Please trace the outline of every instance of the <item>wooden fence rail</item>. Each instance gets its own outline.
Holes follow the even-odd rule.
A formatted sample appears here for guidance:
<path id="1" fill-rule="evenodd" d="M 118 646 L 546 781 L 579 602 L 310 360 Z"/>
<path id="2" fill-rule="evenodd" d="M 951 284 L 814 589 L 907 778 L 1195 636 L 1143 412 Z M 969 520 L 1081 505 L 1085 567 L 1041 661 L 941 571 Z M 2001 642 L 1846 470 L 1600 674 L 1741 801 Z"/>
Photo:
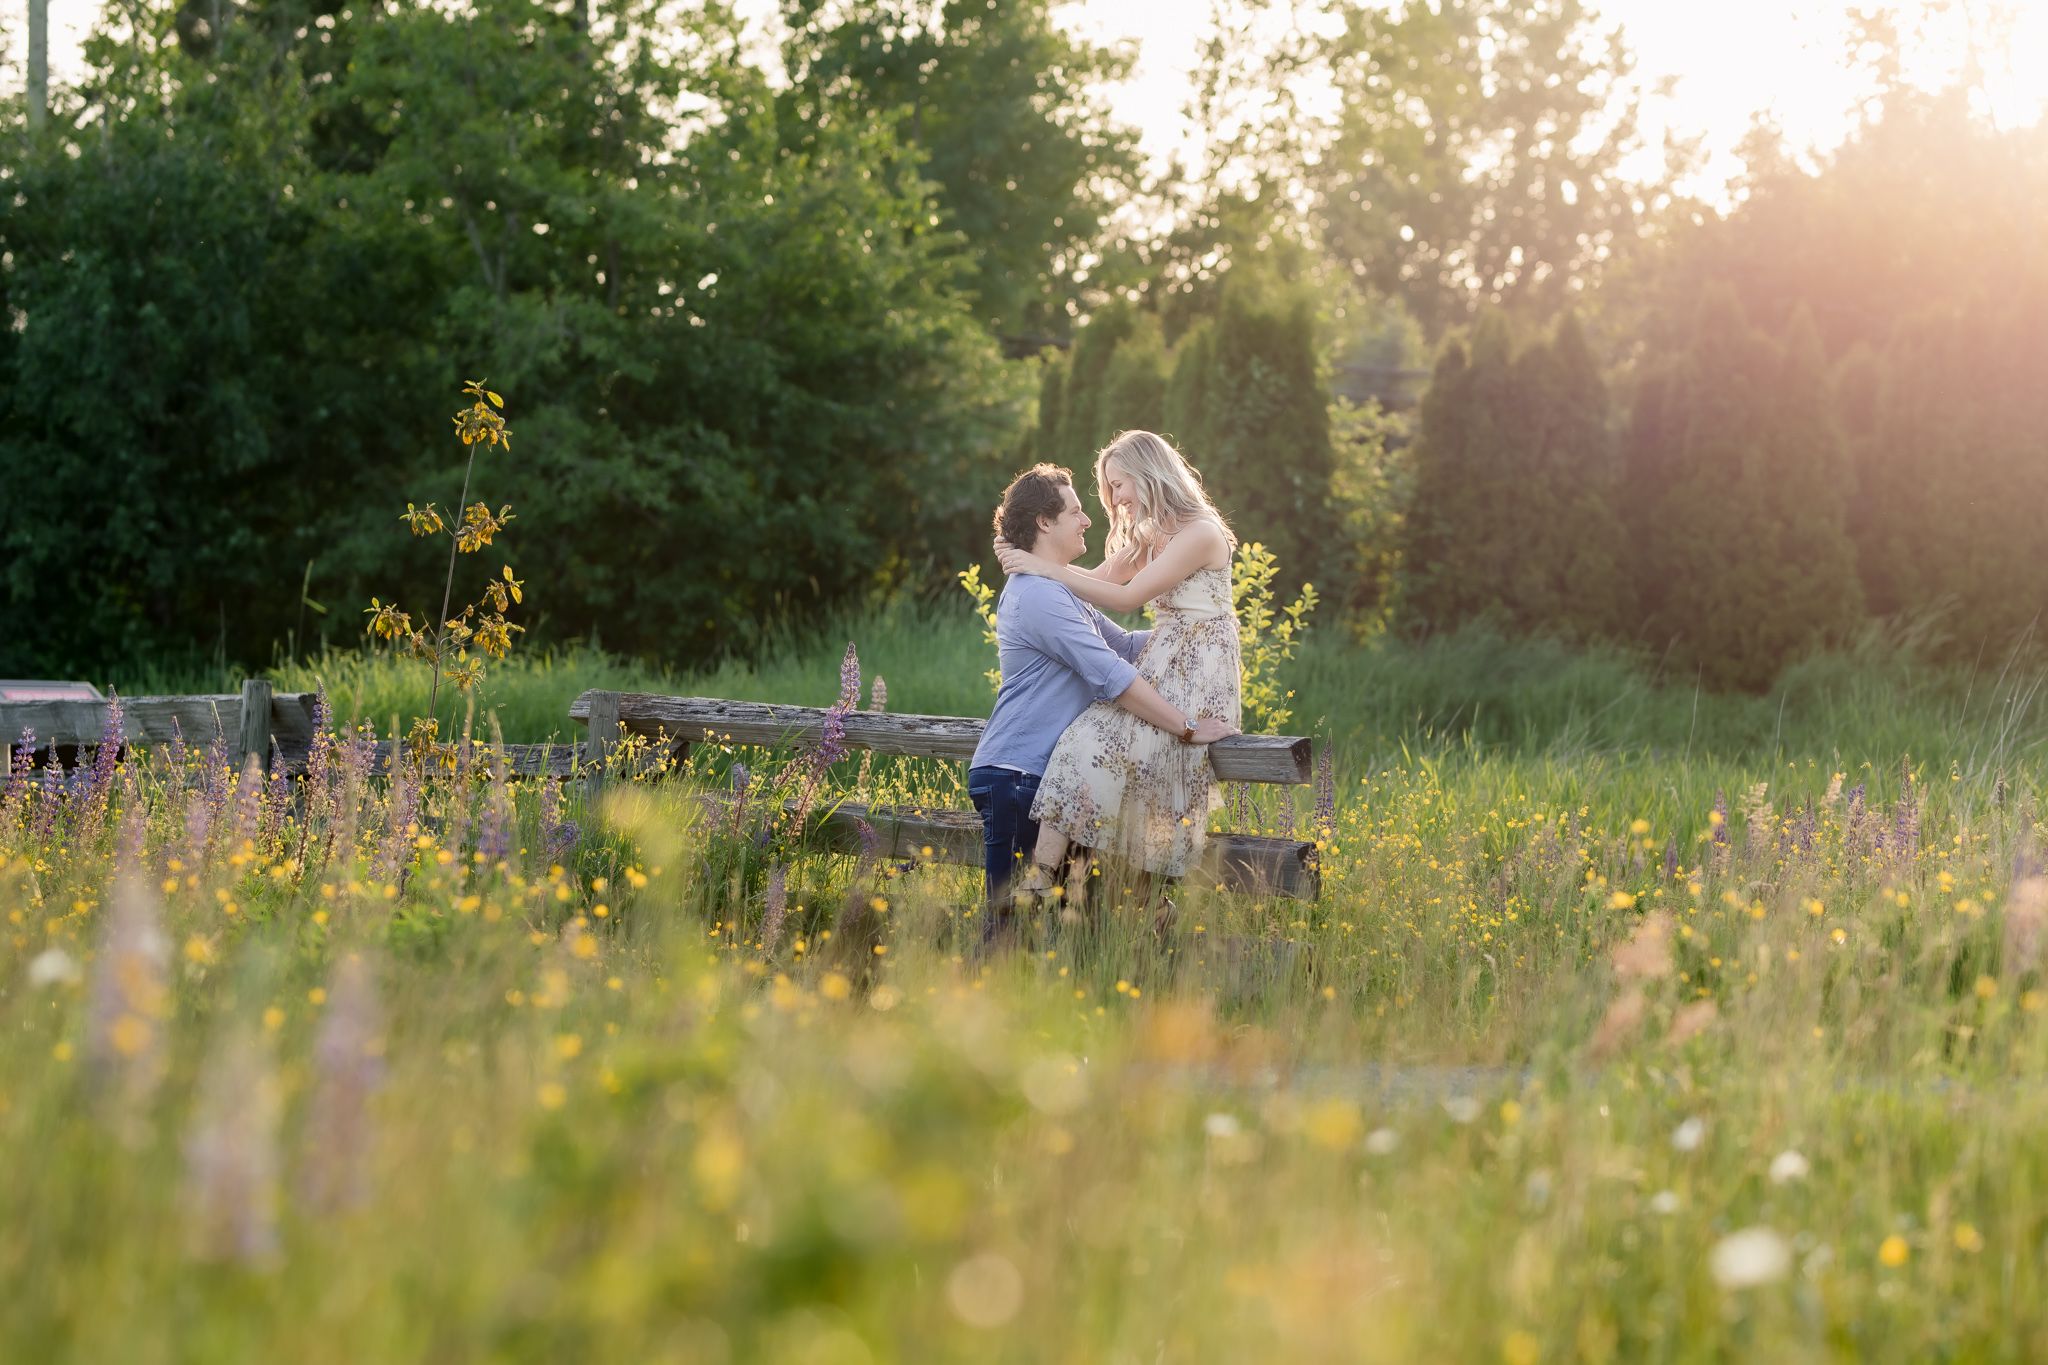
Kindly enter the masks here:
<path id="1" fill-rule="evenodd" d="M 514 776 L 583 776 L 596 791 L 603 783 L 605 757 L 624 732 L 670 741 L 680 757 L 691 741 L 773 747 L 813 742 L 822 735 L 828 712 L 819 708 L 589 690 L 572 703 L 569 717 L 592 727 L 588 743 L 504 746 L 507 767 Z M 269 764 L 273 739 L 291 772 L 302 771 L 313 737 L 314 693 L 274 693 L 267 681 L 249 680 L 238 694 L 122 698 L 124 744 L 168 745 L 178 738 L 201 752 L 222 732 L 237 770 L 252 752 Z M 882 838 L 884 856 L 975 863 L 981 859 L 981 825 L 974 812 L 867 806 L 844 801 L 816 818 L 828 846 L 856 849 L 863 821 Z M 1312 842 L 1224 832 L 1210 837 L 1196 881 L 1244 892 L 1313 898 L 1320 891 Z M 846 744 L 879 753 L 967 762 L 979 741 L 985 722 L 972 718 L 853 711 L 843 718 Z M 0 742 L 16 745 L 32 726 L 37 748 L 76 749 L 103 741 L 111 701 L 45 700 L 0 703 Z M 1304 737 L 1234 736 L 1209 747 L 1212 763 L 1221 780 L 1296 785 L 1311 779 L 1310 741 Z M 395 746 L 389 738 L 378 745 L 373 770 L 387 772 Z M 479 769 L 490 762 L 490 746 L 477 745 L 471 760 Z"/>
<path id="2" fill-rule="evenodd" d="M 256 752 L 268 766 L 272 737 L 292 767 L 301 766 L 313 738 L 314 693 L 274 693 L 270 682 L 251 679 L 238 694 L 121 697 L 124 744 L 170 744 L 180 734 L 187 745 L 203 752 L 221 731 L 227 735 L 231 761 L 239 770 L 247 753 Z M 0 701 L 0 742 L 18 745 L 26 728 L 33 728 L 36 748 L 74 749 L 102 742 L 112 702 L 107 700 Z"/>
<path id="3" fill-rule="evenodd" d="M 820 739 L 828 713 L 819 708 L 592 690 L 576 698 L 569 717 L 589 725 L 589 753 L 598 763 L 625 732 L 686 748 L 692 741 L 782 748 Z M 829 809 L 819 822 L 827 841 L 850 851 L 858 847 L 863 820 L 881 836 L 886 856 L 977 863 L 982 859 L 982 826 L 974 812 L 863 805 L 849 800 Z M 1320 889 L 1313 841 L 1221 832 L 1210 836 L 1195 881 L 1235 891 L 1314 899 Z M 846 745 L 885 754 L 964 761 L 970 760 L 986 723 L 980 719 L 861 711 L 842 717 Z M 1304 737 L 1235 736 L 1210 746 L 1211 763 L 1222 780 L 1296 785 L 1311 780 L 1310 741 Z"/>
<path id="4" fill-rule="evenodd" d="M 710 742 L 774 747 L 817 741 L 828 714 L 824 709 L 701 698 L 588 691 L 577 698 L 568 712 L 572 720 L 589 723 L 594 705 L 607 705 L 615 697 L 618 728 L 651 739 L 663 737 L 672 742 Z M 963 761 L 971 759 L 987 722 L 975 718 L 855 711 L 843 717 L 846 745 L 879 753 Z M 1210 745 L 1211 762 L 1220 780 L 1300 785 L 1311 781 L 1310 741 L 1306 737 L 1238 735 Z"/>

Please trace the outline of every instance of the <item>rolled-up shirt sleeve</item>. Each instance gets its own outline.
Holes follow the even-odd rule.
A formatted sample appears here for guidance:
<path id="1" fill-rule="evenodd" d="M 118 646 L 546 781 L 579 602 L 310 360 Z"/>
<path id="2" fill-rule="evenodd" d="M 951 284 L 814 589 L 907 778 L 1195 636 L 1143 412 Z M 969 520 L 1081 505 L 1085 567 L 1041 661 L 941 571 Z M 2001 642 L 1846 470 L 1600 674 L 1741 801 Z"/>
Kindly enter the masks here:
<path id="1" fill-rule="evenodd" d="M 1118 632 L 1125 643 L 1143 633 L 1125 632 L 1094 612 L 1064 587 L 1043 579 L 1051 590 L 1033 593 L 1029 610 L 1018 614 L 1026 642 L 1066 666 L 1090 685 L 1097 700 L 1113 700 L 1127 690 L 1138 675 L 1131 661 L 1109 643 L 1098 623 Z"/>
<path id="2" fill-rule="evenodd" d="M 1090 605 L 1088 610 L 1103 639 L 1120 657 L 1134 664 L 1151 636 L 1152 630 L 1127 631 L 1100 611 Z"/>

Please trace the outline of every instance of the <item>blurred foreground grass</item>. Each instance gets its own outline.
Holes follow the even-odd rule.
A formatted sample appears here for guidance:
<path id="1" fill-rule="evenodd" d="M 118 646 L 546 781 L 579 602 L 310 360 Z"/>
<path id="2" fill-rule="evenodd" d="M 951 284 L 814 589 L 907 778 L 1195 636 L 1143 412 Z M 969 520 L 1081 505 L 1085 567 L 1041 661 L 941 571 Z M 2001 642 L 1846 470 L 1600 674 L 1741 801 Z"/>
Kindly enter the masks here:
<path id="1" fill-rule="evenodd" d="M 1165 937 L 1134 912 L 1031 929 L 1016 946 L 982 952 L 973 873 L 804 851 L 759 817 L 706 816 L 696 796 L 743 758 L 763 783 L 787 756 L 695 750 L 688 771 L 617 787 L 601 812 L 570 791 L 439 773 L 391 791 L 345 748 L 293 798 L 156 754 L 53 801 L 17 786 L 0 816 L 0 1270 L 0 1360 L 564 1361 L 2036 1359 L 2048 1345 L 2041 1269 L 2048 1218 L 2041 954 L 2048 941 L 2048 887 L 2039 882 L 2039 727 L 2026 671 L 1970 679 L 1886 655 L 1814 664 L 1769 698 L 1700 699 L 1654 688 L 1625 662 L 1468 637 L 1380 652 L 1311 648 L 1295 673 L 1298 716 L 1328 716 L 1342 761 L 1317 904 L 1184 892 Z M 975 711 L 979 636 L 930 621 L 859 639 L 898 710 Z M 675 688 L 824 704 L 835 689 L 836 649 Z M 501 670 L 505 714 L 520 686 L 555 709 L 602 672 L 588 660 Z M 870 774 L 871 796 L 960 805 L 950 767 L 907 763 Z M 395 704 L 379 665 L 363 666 L 364 716 Z M 345 717 L 353 679 L 326 678 Z"/>

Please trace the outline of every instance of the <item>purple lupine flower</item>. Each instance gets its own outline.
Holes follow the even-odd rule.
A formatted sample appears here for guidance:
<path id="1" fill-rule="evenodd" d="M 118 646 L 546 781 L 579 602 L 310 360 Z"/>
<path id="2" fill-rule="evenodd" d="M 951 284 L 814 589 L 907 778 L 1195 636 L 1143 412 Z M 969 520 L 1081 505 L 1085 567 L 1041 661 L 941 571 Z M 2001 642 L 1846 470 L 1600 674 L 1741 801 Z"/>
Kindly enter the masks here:
<path id="1" fill-rule="evenodd" d="M 414 855 L 413 840 L 417 830 L 421 792 L 419 768 L 404 759 L 394 747 L 397 770 L 390 798 L 389 824 L 380 862 L 380 879 L 391 885 L 401 885 Z"/>
<path id="2" fill-rule="evenodd" d="M 291 784 L 286 761 L 280 746 L 273 738 L 271 751 L 272 761 L 264 799 L 260 839 L 263 847 L 267 850 L 275 848 L 281 836 L 290 804 Z"/>
<path id="3" fill-rule="evenodd" d="M 64 768 L 55 743 L 50 746 L 48 760 L 43 770 L 32 827 L 32 835 L 39 841 L 48 841 L 53 835 L 56 827 L 65 786 Z"/>
<path id="4" fill-rule="evenodd" d="M 82 852 L 96 848 L 105 822 L 122 742 L 125 737 L 122 703 L 117 694 L 109 702 L 100 741 L 95 747 L 87 783 L 77 802 L 77 814 L 73 837 L 76 847 Z"/>
<path id="5" fill-rule="evenodd" d="M 1278 803 L 1280 832 L 1282 837 L 1292 838 L 1296 832 L 1296 814 L 1291 788 L 1282 788 Z"/>
<path id="6" fill-rule="evenodd" d="M 507 790 L 502 781 L 494 781 L 490 787 L 476 851 L 482 855 L 482 866 L 495 869 L 509 857 L 515 825 L 514 814 Z"/>
<path id="7" fill-rule="evenodd" d="M 1920 826 L 1918 792 L 1909 763 L 1904 772 L 1903 791 L 1898 806 L 1893 846 L 1899 856 L 1909 858 L 1917 852 Z"/>
<path id="8" fill-rule="evenodd" d="M 34 732 L 32 726 L 23 729 L 20 745 L 13 748 L 8 764 L 8 782 L 4 797 L 0 797 L 0 826 L 10 829 L 18 827 L 29 804 L 34 774 Z"/>
<path id="9" fill-rule="evenodd" d="M 135 801 L 124 804 L 116 855 L 116 870 L 141 876 L 147 836 L 147 813 L 145 803 Z"/>
<path id="10" fill-rule="evenodd" d="M 860 667 L 854 643 L 850 641 L 842 662 L 840 673 L 841 687 L 838 705 L 843 712 L 858 709 L 860 690 Z"/>
<path id="11" fill-rule="evenodd" d="M 253 1027 L 236 1028 L 202 1067 L 192 1129 L 185 1144 L 187 1213 L 194 1252 L 206 1259 L 256 1261 L 268 1259 L 277 1249 L 276 1194 L 279 1161 L 275 1141 L 282 1103 L 281 1090 L 268 1046 Z"/>
<path id="12" fill-rule="evenodd" d="M 172 716 L 173 740 L 169 747 L 167 781 L 167 793 L 172 796 L 181 794 L 184 788 L 189 755 L 188 748 L 182 734 L 182 728 L 176 716 Z"/>
<path id="13" fill-rule="evenodd" d="M 1716 799 L 1712 810 L 1720 818 L 1712 822 L 1712 843 L 1718 847 L 1725 847 L 1730 842 L 1729 824 L 1728 819 L 1729 809 L 1724 790 L 1717 789 Z"/>
<path id="14" fill-rule="evenodd" d="M 314 1080 L 306 1127 L 307 1150 L 300 1183 L 302 1201 L 315 1212 L 332 1213 L 359 1206 L 368 1201 L 372 1114 L 369 1100 L 382 1083 L 384 1072 L 376 989 L 370 966 L 359 956 L 351 956 L 338 963 L 331 978 L 327 1004 L 313 1052 Z"/>
<path id="15" fill-rule="evenodd" d="M 264 779 L 260 763 L 253 753 L 247 757 L 236 795 L 236 819 L 234 851 L 236 856 L 253 854 L 262 828 L 262 792 Z"/>
<path id="16" fill-rule="evenodd" d="M 89 1009 L 88 1062 L 98 1083 L 126 1103 L 138 1107 L 153 1093 L 165 1073 L 170 991 L 170 942 L 162 929 L 155 889 L 145 878 L 131 875 L 117 878 L 110 914 L 106 917 L 93 963 Z"/>
<path id="17" fill-rule="evenodd" d="M 787 864 L 776 862 L 768 873 L 765 897 L 765 911 L 761 942 L 764 955 L 773 955 L 782 932 L 786 911 Z"/>
<path id="18" fill-rule="evenodd" d="M 184 820 L 186 845 L 186 860 L 194 869 L 202 863 L 206 855 L 211 824 L 210 814 L 203 792 L 193 791 L 187 795 Z"/>
<path id="19" fill-rule="evenodd" d="M 203 789 L 207 798 L 209 822 L 217 826 L 226 814 L 230 801 L 233 783 L 237 775 L 232 772 L 228 759 L 228 742 L 225 726 L 218 726 L 207 750 Z"/>
<path id="20" fill-rule="evenodd" d="M 546 856 L 551 863 L 563 863 L 580 836 L 580 826 L 565 815 L 563 786 L 559 778 L 550 775 L 543 780 L 540 797 L 540 833 Z"/>
<path id="21" fill-rule="evenodd" d="M 103 811 L 110 794 L 120 754 L 125 741 L 124 704 L 117 692 L 110 698 L 100 742 L 95 752 L 88 801 Z"/>
<path id="22" fill-rule="evenodd" d="M 1674 880 L 1679 870 L 1678 853 L 1675 839 L 1669 839 L 1664 852 L 1663 869 L 1663 876 L 1666 881 Z"/>
<path id="23" fill-rule="evenodd" d="M 876 675 L 871 686 L 869 711 L 876 713 L 886 712 L 887 700 L 887 686 L 882 676 Z"/>

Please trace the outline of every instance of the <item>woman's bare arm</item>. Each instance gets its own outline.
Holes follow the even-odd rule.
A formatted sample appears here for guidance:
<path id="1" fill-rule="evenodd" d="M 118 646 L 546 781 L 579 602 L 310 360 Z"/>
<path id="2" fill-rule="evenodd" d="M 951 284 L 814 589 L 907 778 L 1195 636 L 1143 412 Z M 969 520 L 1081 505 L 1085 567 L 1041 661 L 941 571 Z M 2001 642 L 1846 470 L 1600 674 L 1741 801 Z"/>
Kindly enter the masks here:
<path id="1" fill-rule="evenodd" d="M 1094 568 L 1075 568 L 1074 572 L 1111 583 L 1128 583 L 1144 564 L 1145 547 L 1134 543 Z M 999 534 L 994 538 L 993 547 L 999 559 L 1007 551 L 1013 551 L 1014 545 Z"/>
<path id="2" fill-rule="evenodd" d="M 1205 520 L 1193 523 L 1172 538 L 1157 557 L 1136 572 L 1127 583 L 1111 583 L 1067 566 L 1057 565 L 1014 547 L 998 552 L 1005 573 L 1047 576 L 1063 584 L 1078 596 L 1103 610 L 1128 612 L 1178 585 L 1193 573 L 1203 568 L 1226 567 L 1229 561 L 1229 544 L 1221 525 Z"/>

